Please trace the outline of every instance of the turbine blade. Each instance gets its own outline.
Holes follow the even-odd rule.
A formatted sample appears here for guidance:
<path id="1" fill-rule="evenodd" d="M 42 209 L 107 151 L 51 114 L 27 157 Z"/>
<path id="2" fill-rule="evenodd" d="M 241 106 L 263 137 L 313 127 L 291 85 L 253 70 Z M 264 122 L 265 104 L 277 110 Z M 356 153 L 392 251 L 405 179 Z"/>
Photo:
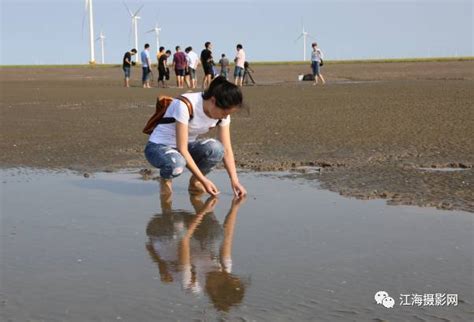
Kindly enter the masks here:
<path id="1" fill-rule="evenodd" d="M 144 5 L 143 3 L 140 8 L 136 11 L 134 15 L 136 16 L 143 7 Z"/>
<path id="2" fill-rule="evenodd" d="M 129 8 L 124 1 L 123 3 L 126 9 L 129 13 L 132 18 L 133 16 L 133 14 Z"/>
<path id="3" fill-rule="evenodd" d="M 300 35 L 296 40 L 295 38 L 295 42 L 303 37 L 304 34 L 303 33 L 301 34 Z"/>
<path id="4" fill-rule="evenodd" d="M 84 38 L 85 21 L 86 18 L 87 12 L 87 11 L 89 4 L 89 0 L 85 0 L 85 8 L 82 19 L 82 25 L 81 36 L 83 40 Z"/>

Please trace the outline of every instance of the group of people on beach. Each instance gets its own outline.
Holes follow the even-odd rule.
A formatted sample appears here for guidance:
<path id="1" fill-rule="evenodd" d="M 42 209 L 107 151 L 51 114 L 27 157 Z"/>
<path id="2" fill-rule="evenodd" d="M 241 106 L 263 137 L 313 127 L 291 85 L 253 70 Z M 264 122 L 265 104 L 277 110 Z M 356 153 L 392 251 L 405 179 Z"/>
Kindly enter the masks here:
<path id="1" fill-rule="evenodd" d="M 171 50 L 160 47 L 157 55 L 158 83 L 158 87 L 167 87 L 166 81 L 170 80 L 170 67 L 174 70 L 176 77 L 176 86 L 183 89 L 185 83 L 188 89 L 197 89 L 197 83 L 196 72 L 199 65 L 203 67 L 204 76 L 202 82 L 202 88 L 205 89 L 210 85 L 211 80 L 218 76 L 221 76 L 228 80 L 230 72 L 230 63 L 225 54 L 222 54 L 218 63 L 221 71 L 217 71 L 212 52 L 212 42 L 205 42 L 204 48 L 201 52 L 200 57 L 194 52 L 192 47 L 188 46 L 183 52 L 180 46 L 175 46 L 175 52 L 172 57 L 172 63 L 168 64 L 168 60 L 172 54 Z M 234 61 L 235 65 L 234 70 L 234 84 L 238 86 L 243 86 L 244 80 L 248 78 L 255 84 L 255 82 L 251 74 L 253 71 L 246 60 L 245 52 L 241 44 L 237 44 Z M 140 54 L 142 66 L 142 84 L 143 88 L 151 88 L 152 64 L 149 44 L 145 44 L 144 49 Z M 130 81 L 131 67 L 135 64 L 132 60 L 132 56 L 137 55 L 137 50 L 134 48 L 124 54 L 122 67 L 124 72 L 124 87 L 130 87 Z"/>

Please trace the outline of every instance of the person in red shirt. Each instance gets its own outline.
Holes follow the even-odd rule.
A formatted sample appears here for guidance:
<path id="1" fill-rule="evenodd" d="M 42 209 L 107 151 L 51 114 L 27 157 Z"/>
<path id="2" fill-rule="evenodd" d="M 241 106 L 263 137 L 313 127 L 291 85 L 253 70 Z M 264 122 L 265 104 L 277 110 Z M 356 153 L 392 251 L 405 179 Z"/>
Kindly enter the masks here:
<path id="1" fill-rule="evenodd" d="M 180 46 L 176 46 L 176 52 L 173 57 L 173 67 L 175 71 L 177 84 L 178 88 L 184 88 L 184 81 L 185 71 L 187 67 L 187 61 L 186 56 L 184 52 L 180 51 Z"/>

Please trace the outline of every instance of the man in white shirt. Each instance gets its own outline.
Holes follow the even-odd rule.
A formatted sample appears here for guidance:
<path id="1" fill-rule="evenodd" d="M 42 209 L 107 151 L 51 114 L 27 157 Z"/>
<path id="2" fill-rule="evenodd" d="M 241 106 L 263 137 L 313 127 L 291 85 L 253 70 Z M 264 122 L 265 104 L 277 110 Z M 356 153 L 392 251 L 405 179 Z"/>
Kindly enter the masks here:
<path id="1" fill-rule="evenodd" d="M 245 53 L 241 44 L 238 44 L 236 47 L 237 51 L 236 56 L 234 60 L 235 64 L 234 75 L 234 79 L 235 85 L 242 87 L 244 72 L 244 65 L 246 57 L 245 58 Z"/>
<path id="2" fill-rule="evenodd" d="M 188 88 L 196 89 L 197 85 L 196 70 L 199 64 L 199 58 L 197 54 L 193 51 L 191 46 L 188 46 L 185 51 L 188 67 L 185 78 Z"/>

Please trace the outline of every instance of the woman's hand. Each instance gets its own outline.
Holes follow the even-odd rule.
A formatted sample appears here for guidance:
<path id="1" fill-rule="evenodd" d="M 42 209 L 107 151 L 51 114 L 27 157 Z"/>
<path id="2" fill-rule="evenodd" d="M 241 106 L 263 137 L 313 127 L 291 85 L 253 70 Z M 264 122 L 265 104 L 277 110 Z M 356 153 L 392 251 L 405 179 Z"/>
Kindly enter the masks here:
<path id="1" fill-rule="evenodd" d="M 213 182 L 208 179 L 205 179 L 205 181 L 201 182 L 203 185 L 207 193 L 208 193 L 212 196 L 217 196 L 220 192 L 214 184 Z"/>
<path id="2" fill-rule="evenodd" d="M 232 185 L 232 189 L 234 193 L 237 198 L 241 198 L 247 195 L 247 192 L 245 188 L 237 181 L 234 181 L 230 184 Z"/>

